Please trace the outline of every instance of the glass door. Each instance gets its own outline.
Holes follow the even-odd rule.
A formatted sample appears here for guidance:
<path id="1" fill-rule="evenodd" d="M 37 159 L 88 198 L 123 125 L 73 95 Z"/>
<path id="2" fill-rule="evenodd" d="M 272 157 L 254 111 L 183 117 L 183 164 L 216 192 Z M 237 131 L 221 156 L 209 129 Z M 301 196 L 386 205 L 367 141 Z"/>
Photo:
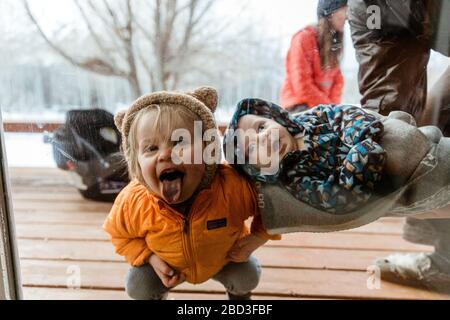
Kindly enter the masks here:
<path id="1" fill-rule="evenodd" d="M 3 129 L 3 123 L 0 112 L 0 142 L 1 146 L 0 151 L 0 267 L 0 299 L 20 299 L 21 297 L 20 271 L 17 247 L 14 226 L 14 219 L 12 213 L 11 199 L 10 192 L 5 149 Z"/>

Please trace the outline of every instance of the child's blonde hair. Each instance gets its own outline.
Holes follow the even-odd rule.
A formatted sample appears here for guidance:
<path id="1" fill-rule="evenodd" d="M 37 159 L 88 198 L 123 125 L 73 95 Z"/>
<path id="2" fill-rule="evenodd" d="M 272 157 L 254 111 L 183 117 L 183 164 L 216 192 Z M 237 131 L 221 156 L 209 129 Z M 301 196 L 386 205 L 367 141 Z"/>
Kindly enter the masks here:
<path id="1" fill-rule="evenodd" d="M 137 130 L 138 124 L 144 115 L 154 112 L 157 113 L 154 119 L 152 131 L 158 134 L 164 142 L 168 142 L 171 140 L 172 132 L 178 128 L 194 128 L 194 121 L 201 121 L 198 115 L 189 109 L 182 106 L 172 105 L 149 105 L 149 106 L 138 111 L 131 125 L 128 137 L 128 143 L 130 147 L 127 150 L 125 155 L 128 160 L 128 169 L 130 177 L 137 180 L 144 185 L 147 186 L 143 178 L 138 159 L 138 153 Z"/>

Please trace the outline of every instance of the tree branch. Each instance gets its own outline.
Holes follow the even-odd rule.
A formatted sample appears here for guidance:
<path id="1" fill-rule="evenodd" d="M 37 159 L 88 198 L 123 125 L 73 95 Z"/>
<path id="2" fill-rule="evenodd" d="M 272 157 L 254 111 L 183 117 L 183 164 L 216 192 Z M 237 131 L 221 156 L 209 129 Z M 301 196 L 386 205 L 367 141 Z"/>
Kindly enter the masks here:
<path id="1" fill-rule="evenodd" d="M 110 55 L 109 50 L 104 46 L 103 42 L 96 32 L 84 9 L 79 2 L 79 0 L 74 0 L 75 5 L 76 5 L 79 10 L 86 25 L 95 42 L 102 53 L 104 55 L 110 60 L 111 60 L 113 65 L 114 65 L 114 60 Z"/>
<path id="2" fill-rule="evenodd" d="M 142 94 L 139 82 L 136 64 L 134 53 L 133 44 L 133 38 L 134 34 L 133 27 L 133 14 L 131 4 L 131 0 L 126 0 L 126 5 L 127 19 L 125 28 L 127 35 L 123 37 L 123 40 L 126 45 L 127 55 L 127 59 L 129 66 L 129 76 L 131 84 L 135 86 L 133 89 L 138 96 Z"/>
<path id="3" fill-rule="evenodd" d="M 101 14 L 101 9 L 98 8 L 92 1 L 93 0 L 88 0 L 88 4 L 91 10 L 102 23 L 106 26 L 108 27 L 104 29 L 112 36 L 108 39 L 110 39 L 114 45 L 117 50 L 117 51 L 122 58 L 126 59 L 126 56 L 123 51 L 123 47 L 117 43 L 118 42 L 111 39 L 113 39 L 117 38 L 121 41 L 120 37 L 117 37 L 117 33 L 112 23 L 106 18 Z"/>
<path id="4" fill-rule="evenodd" d="M 54 43 L 45 33 L 36 19 L 32 13 L 27 0 L 23 0 L 23 3 L 28 16 L 33 23 L 37 28 L 39 32 L 47 44 L 55 51 L 70 63 L 76 66 L 84 69 L 90 71 L 109 76 L 110 75 L 122 77 L 126 77 L 126 73 L 116 69 L 109 63 L 99 58 L 90 58 L 83 61 L 79 61 L 69 54 L 64 50 Z"/>

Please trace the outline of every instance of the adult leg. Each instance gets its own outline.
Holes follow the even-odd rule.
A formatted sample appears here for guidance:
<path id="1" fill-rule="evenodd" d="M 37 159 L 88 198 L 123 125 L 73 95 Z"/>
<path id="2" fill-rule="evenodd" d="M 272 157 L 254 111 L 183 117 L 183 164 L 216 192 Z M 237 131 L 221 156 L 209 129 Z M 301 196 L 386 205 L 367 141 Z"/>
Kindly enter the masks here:
<path id="1" fill-rule="evenodd" d="M 166 288 L 154 270 L 148 263 L 140 267 L 132 267 L 128 272 L 125 282 L 125 288 L 127 293 L 132 299 L 139 300 L 165 300 L 167 297 L 170 288 Z"/>
<path id="2" fill-rule="evenodd" d="M 377 259 L 375 263 L 380 269 L 382 279 L 394 282 L 415 286 L 420 286 L 435 291 L 443 293 L 450 294 L 450 219 L 428 219 L 424 220 L 408 218 L 404 228 L 403 236 L 405 240 L 415 243 L 434 246 L 435 249 L 433 253 L 395 253 L 385 258 Z"/>
<path id="3" fill-rule="evenodd" d="M 416 243 L 434 246 L 435 250 L 432 254 L 394 254 L 386 258 L 377 260 L 376 263 L 380 268 L 382 277 L 388 280 L 399 282 L 408 283 L 412 285 L 421 285 L 433 290 L 441 292 L 450 293 L 450 217 L 450 206 L 444 208 L 435 210 L 416 217 L 407 219 L 404 229 L 403 237 L 408 241 Z M 427 125 L 437 125 L 441 131 L 443 131 L 445 136 L 450 136 L 450 66 L 433 88 L 430 93 L 422 124 Z"/>
<path id="4" fill-rule="evenodd" d="M 218 273 L 213 278 L 213 279 L 223 284 L 227 291 L 228 296 L 230 300 L 249 300 L 251 295 L 251 291 L 255 289 L 259 283 L 261 272 L 261 267 L 258 261 L 255 257 L 251 256 L 247 262 L 239 263 L 230 262 Z"/>
<path id="5" fill-rule="evenodd" d="M 379 29 L 369 29 L 368 20 L 371 13 L 364 0 L 349 0 L 349 21 L 358 62 L 360 63 L 359 82 L 363 107 L 378 110 L 381 114 L 386 115 L 391 111 L 398 110 L 409 112 L 423 125 L 422 114 L 426 100 L 426 68 L 429 58 L 430 40 L 421 29 L 427 19 L 427 9 L 431 1 L 399 1 L 381 0 L 373 1 L 380 10 L 381 25 Z M 380 267 L 382 278 L 407 284 L 419 284 L 435 290 L 450 290 L 450 257 L 449 244 L 450 220 L 420 220 L 409 218 L 406 223 L 404 235 L 405 239 L 416 242 L 435 246 L 435 252 L 431 254 L 395 254 L 386 258 L 378 259 L 375 263 Z M 418 28 L 410 28 L 411 22 Z M 449 120 L 443 120 L 447 125 Z"/>
<path id="6" fill-rule="evenodd" d="M 358 77 L 360 91 L 362 95 L 361 103 L 364 108 L 371 109 L 379 112 L 383 115 L 388 115 L 391 111 L 400 110 L 412 114 L 416 119 L 420 118 L 425 105 L 427 89 L 426 85 L 427 81 L 426 68 L 429 58 L 430 48 L 429 39 L 422 35 L 414 32 L 423 32 L 419 29 L 410 29 L 406 22 L 416 19 L 420 20 L 425 19 L 423 15 L 412 15 L 412 10 L 409 6 L 407 1 L 399 1 L 381 0 L 375 1 L 380 10 L 381 28 L 369 28 L 368 23 L 372 15 L 365 0 L 349 0 L 349 6 L 348 17 L 357 59 L 360 67 Z M 421 2 L 414 1 L 419 6 L 425 5 Z M 415 21 L 418 26 L 421 21 Z"/>
<path id="7" fill-rule="evenodd" d="M 421 126 L 427 125 L 431 125 L 438 126 L 441 130 L 445 136 L 450 136 L 450 65 L 432 88 L 428 96 L 425 110 L 422 118 L 420 122 Z"/>

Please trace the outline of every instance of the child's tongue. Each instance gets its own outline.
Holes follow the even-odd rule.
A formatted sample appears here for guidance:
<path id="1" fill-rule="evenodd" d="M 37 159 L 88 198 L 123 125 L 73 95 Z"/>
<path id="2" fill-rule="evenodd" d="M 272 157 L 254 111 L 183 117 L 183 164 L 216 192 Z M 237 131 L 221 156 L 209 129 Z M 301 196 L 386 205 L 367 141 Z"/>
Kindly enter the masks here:
<path id="1" fill-rule="evenodd" d="M 173 180 L 167 180 L 162 181 L 162 192 L 164 197 L 167 202 L 172 203 L 178 202 L 181 196 L 182 186 L 182 180 L 181 178 L 177 178 Z"/>

